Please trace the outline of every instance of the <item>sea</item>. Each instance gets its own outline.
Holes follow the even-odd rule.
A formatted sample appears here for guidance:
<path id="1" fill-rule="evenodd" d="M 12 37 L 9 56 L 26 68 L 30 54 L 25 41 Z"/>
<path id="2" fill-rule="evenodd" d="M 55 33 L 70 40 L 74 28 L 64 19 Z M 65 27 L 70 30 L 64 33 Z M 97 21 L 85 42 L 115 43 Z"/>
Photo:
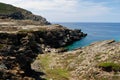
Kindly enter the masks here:
<path id="1" fill-rule="evenodd" d="M 77 41 L 70 45 L 65 48 L 69 48 L 67 49 L 71 50 L 82 47 L 87 46 L 94 42 L 106 40 L 113 40 L 113 39 L 117 41 L 120 41 L 120 23 L 95 23 L 91 22 L 93 23 L 83 22 L 79 23 L 81 22 L 70 22 L 68 23 L 58 23 L 56 24 L 60 24 L 71 29 L 81 29 L 82 31 L 83 32 L 88 34 L 86 37 L 78 41 Z"/>

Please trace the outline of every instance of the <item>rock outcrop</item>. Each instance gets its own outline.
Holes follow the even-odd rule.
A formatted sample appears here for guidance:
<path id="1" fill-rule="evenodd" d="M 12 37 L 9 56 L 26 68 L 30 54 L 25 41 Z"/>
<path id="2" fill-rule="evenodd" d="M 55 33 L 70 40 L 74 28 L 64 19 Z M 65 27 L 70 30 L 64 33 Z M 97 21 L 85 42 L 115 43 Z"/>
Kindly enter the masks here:
<path id="1" fill-rule="evenodd" d="M 46 25 L 50 24 L 46 19 L 41 16 L 36 15 L 32 14 L 33 13 L 24 9 L 13 6 L 8 4 L 0 3 L 0 19 L 9 19 L 22 20 L 30 20 L 39 22 L 39 25 Z"/>
<path id="2" fill-rule="evenodd" d="M 82 30 L 75 30 L 67 29 L 67 28 L 60 25 L 48 25 L 44 26 L 32 25 L 20 26 L 15 24 L 18 24 L 14 22 L 4 22 L 2 21 L 0 25 L 1 25 L 0 34 L 0 59 L 1 57 L 0 64 L 0 78 L 3 79 L 7 79 L 18 80 L 23 79 L 23 80 L 27 78 L 28 79 L 36 79 L 36 80 L 40 79 L 39 77 L 39 73 L 38 73 L 31 69 L 31 64 L 35 58 L 36 58 L 38 54 L 41 54 L 46 52 L 60 52 L 60 49 L 57 50 L 59 51 L 55 51 L 58 49 L 54 49 L 56 48 L 60 48 L 64 46 L 68 45 L 75 41 L 80 39 L 86 36 L 87 35 L 80 31 Z M 62 50 L 63 52 L 63 49 Z"/>
<path id="3" fill-rule="evenodd" d="M 115 42 L 115 40 L 109 40 L 105 41 L 95 42 L 88 46 L 77 49 L 73 51 L 70 51 L 59 54 L 55 53 L 51 53 L 39 55 L 36 61 L 32 64 L 32 68 L 37 71 L 41 71 L 45 73 L 47 75 L 43 76 L 47 78 L 47 79 L 58 80 L 120 80 L 120 42 Z"/>
<path id="4" fill-rule="evenodd" d="M 79 40 L 86 36 L 88 34 L 85 34 L 79 30 L 72 30 L 62 26 L 63 25 L 50 25 L 50 23 L 44 18 L 43 17 L 32 14 L 30 11 L 25 10 L 21 8 L 14 7 L 14 6 L 2 3 L 0 3 L 0 80 L 40 80 L 44 79 L 39 77 L 42 75 L 44 75 L 44 73 L 42 72 L 37 72 L 31 68 L 31 63 L 35 60 L 39 53 L 40 54 L 41 54 L 49 52 L 63 52 L 67 50 L 62 48 L 61 48 L 74 42 L 75 41 Z"/>

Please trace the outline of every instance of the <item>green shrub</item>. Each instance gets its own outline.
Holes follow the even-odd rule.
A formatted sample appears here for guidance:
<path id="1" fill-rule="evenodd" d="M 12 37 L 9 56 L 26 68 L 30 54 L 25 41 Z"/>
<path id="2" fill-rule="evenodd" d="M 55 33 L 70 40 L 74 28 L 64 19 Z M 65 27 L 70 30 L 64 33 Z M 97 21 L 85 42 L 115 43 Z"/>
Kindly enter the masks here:
<path id="1" fill-rule="evenodd" d="M 111 62 L 103 62 L 99 64 L 99 67 L 103 69 L 104 71 L 108 71 L 108 72 L 112 71 L 116 71 L 114 72 L 119 71 L 120 71 L 120 64 L 115 63 Z"/>

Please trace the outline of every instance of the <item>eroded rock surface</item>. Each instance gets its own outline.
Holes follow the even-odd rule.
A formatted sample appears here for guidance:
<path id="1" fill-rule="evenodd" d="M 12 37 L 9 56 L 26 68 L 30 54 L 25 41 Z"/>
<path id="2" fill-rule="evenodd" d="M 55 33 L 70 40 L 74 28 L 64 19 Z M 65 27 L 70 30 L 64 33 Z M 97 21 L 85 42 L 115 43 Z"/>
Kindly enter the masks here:
<path id="1" fill-rule="evenodd" d="M 82 30 L 75 30 L 67 29 L 67 28 L 60 25 L 47 25 L 43 26 L 35 25 L 25 25 L 27 26 L 15 25 L 18 24 L 10 21 L 8 22 L 3 22 L 2 20 L 1 24 L 0 35 L 0 72 L 0 78 L 3 79 L 7 79 L 18 80 L 23 79 L 23 80 L 27 78 L 28 79 L 33 79 L 37 80 L 42 79 L 38 75 L 43 73 L 39 72 L 39 73 L 31 69 L 31 64 L 37 56 L 38 54 L 42 54 L 48 52 L 59 52 L 64 51 L 66 50 L 61 48 L 61 46 L 62 47 L 68 45 L 77 40 L 79 40 L 86 36 L 87 35 L 80 31 Z M 56 48 L 60 48 L 62 49 L 57 49 Z"/>
<path id="2" fill-rule="evenodd" d="M 95 42 L 88 46 L 74 50 L 75 51 L 70 51 L 59 54 L 55 53 L 51 53 L 39 55 L 36 61 L 32 64 L 32 68 L 37 71 L 41 71 L 45 73 L 47 75 L 43 76 L 49 79 L 56 80 L 91 80 L 119 80 L 120 78 L 120 42 L 115 42 L 115 40 L 107 40 L 105 41 Z M 62 75 L 63 74 L 65 75 Z"/>
<path id="3" fill-rule="evenodd" d="M 54 52 L 58 53 L 66 51 L 66 49 L 61 48 L 74 42 L 75 41 L 79 40 L 86 36 L 88 34 L 85 34 L 79 30 L 72 30 L 62 26 L 63 25 L 49 25 L 52 23 L 50 23 L 44 18 L 40 16 L 32 14 L 31 12 L 21 8 L 15 7 L 11 5 L 2 3 L 0 3 L 0 80 L 40 80 L 45 79 L 40 77 L 42 75 L 44 75 L 41 70 L 41 72 L 37 72 L 31 68 L 31 64 L 36 58 L 38 54 L 41 54 L 49 52 Z M 56 49 L 56 48 L 60 48 L 61 49 Z"/>

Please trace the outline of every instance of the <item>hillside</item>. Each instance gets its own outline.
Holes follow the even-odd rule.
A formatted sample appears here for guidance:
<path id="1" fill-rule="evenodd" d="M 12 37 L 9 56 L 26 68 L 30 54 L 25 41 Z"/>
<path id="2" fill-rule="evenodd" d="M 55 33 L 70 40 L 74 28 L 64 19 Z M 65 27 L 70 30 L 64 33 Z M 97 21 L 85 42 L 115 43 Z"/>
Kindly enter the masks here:
<path id="1" fill-rule="evenodd" d="M 40 24 L 45 25 L 50 24 L 46 19 L 41 16 L 36 15 L 32 14 L 33 13 L 24 9 L 13 6 L 8 4 L 2 3 L 0 3 L 0 19 L 9 19 L 22 20 L 26 20 L 39 21 Z"/>
<path id="2" fill-rule="evenodd" d="M 42 76 L 48 80 L 120 80 L 120 42 L 116 42 L 113 40 L 108 40 L 106 41 L 96 42 L 91 44 L 91 45 L 81 48 L 77 49 L 77 50 L 65 52 L 64 53 L 62 52 L 58 54 L 53 52 L 51 53 L 42 54 L 37 57 L 36 61 L 32 64 L 32 68 L 37 71 L 41 71 L 45 73 L 45 74 L 46 75 Z"/>

